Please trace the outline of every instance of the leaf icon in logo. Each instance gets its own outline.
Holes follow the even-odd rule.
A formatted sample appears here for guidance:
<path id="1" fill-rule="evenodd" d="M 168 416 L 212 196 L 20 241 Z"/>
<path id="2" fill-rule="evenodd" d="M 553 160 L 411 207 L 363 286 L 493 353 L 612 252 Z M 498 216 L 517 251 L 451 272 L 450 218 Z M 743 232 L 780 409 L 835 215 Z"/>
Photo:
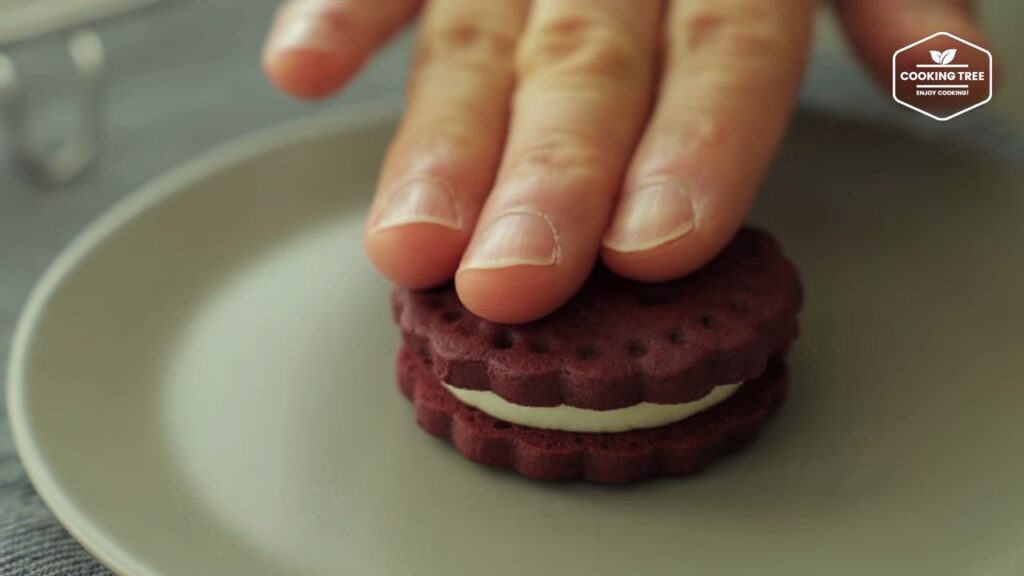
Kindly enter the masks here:
<path id="1" fill-rule="evenodd" d="M 941 64 L 948 64 L 953 61 L 954 58 L 957 51 L 954 47 L 950 49 L 948 49 L 941 53 Z"/>
<path id="2" fill-rule="evenodd" d="M 930 53 L 932 59 L 934 63 L 938 64 L 942 64 L 943 53 L 939 51 L 935 50 L 931 50 Z"/>

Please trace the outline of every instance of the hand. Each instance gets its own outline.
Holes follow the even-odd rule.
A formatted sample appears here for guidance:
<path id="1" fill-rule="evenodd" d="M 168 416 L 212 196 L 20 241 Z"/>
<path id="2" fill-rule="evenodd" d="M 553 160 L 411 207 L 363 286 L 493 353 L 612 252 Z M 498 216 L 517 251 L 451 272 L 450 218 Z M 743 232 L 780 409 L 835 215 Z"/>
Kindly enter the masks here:
<path id="1" fill-rule="evenodd" d="M 816 3 L 810 0 L 535 0 L 431 0 L 426 2 L 405 117 L 388 153 L 367 225 L 366 247 L 375 265 L 395 283 L 425 288 L 454 278 L 460 298 L 473 312 L 497 322 L 524 322 L 553 311 L 580 287 L 599 255 L 618 274 L 643 281 L 665 280 L 690 273 L 712 258 L 741 225 L 788 121 L 805 66 Z M 285 90 L 300 97 L 323 98 L 341 87 L 388 37 L 412 18 L 422 3 L 416 0 L 294 0 L 281 7 L 263 59 L 269 75 Z M 840 0 L 835 5 L 854 46 L 876 75 L 888 82 L 891 55 L 897 48 L 940 30 L 978 42 L 980 37 L 964 0 Z"/>

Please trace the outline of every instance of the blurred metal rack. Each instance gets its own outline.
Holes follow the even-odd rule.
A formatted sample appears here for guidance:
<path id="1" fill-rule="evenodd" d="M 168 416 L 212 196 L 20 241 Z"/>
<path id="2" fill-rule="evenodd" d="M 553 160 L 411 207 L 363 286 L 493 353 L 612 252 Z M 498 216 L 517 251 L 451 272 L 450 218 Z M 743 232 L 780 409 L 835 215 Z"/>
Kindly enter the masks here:
<path id="1" fill-rule="evenodd" d="M 44 184 L 61 184 L 78 177 L 94 160 L 98 152 L 103 123 L 103 82 L 105 63 L 103 44 L 93 25 L 102 20 L 153 4 L 159 0 L 0 0 L 0 112 L 4 117 L 10 141 L 11 163 L 33 181 Z M 77 81 L 77 107 L 76 118 L 56 145 L 47 151 L 37 150 L 33 145 L 32 129 L 27 108 L 30 100 L 15 63 L 6 51 L 12 46 L 50 35 L 64 35 L 66 48 L 74 68 Z"/>

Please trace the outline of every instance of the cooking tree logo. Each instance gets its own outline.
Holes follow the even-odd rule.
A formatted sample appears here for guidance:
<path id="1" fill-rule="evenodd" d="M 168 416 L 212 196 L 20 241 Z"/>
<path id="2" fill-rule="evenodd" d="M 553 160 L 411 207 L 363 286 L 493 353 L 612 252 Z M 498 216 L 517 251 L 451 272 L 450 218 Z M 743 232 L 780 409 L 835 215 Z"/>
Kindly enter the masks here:
<path id="1" fill-rule="evenodd" d="M 940 121 L 945 121 L 984 104 L 990 100 L 992 95 L 992 57 L 988 50 L 946 32 L 939 32 L 898 50 L 893 54 L 893 98 L 900 104 Z"/>

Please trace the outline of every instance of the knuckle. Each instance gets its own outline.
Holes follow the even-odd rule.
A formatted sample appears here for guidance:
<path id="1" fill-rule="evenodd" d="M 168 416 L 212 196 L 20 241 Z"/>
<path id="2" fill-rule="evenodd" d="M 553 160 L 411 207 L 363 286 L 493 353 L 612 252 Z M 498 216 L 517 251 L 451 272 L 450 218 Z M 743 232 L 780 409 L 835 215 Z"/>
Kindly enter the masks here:
<path id="1" fill-rule="evenodd" d="M 586 171 L 605 164 L 607 160 L 592 137 L 577 130 L 563 128 L 544 131 L 517 153 L 513 163 L 513 169 L 540 169 L 554 171 Z"/>
<path id="2" fill-rule="evenodd" d="M 418 55 L 419 63 L 442 62 L 446 65 L 459 64 L 471 67 L 512 60 L 517 40 L 514 34 L 486 20 L 461 17 L 428 24 L 419 47 Z"/>
<path id="3" fill-rule="evenodd" d="M 477 130 L 479 115 L 468 111 L 461 113 L 444 113 L 432 118 L 429 124 L 429 129 L 418 130 L 410 143 L 412 148 L 424 151 L 452 151 L 456 153 L 467 153 L 479 145 L 480 137 Z"/>
<path id="4" fill-rule="evenodd" d="M 612 77 L 634 77 L 643 69 L 644 60 L 639 47 L 600 18 L 592 15 L 576 14 L 553 18 L 528 35 L 521 44 L 516 55 L 516 68 L 520 75 L 528 76 L 546 72 L 585 76 Z"/>
<path id="5" fill-rule="evenodd" d="M 793 51 L 793 43 L 782 27 L 774 25 L 772 15 L 751 11 L 741 16 L 724 12 L 720 4 L 700 3 L 680 15 L 674 26 L 669 56 L 671 60 L 678 61 L 706 53 L 741 64 L 754 64 L 771 59 L 783 59 Z"/>
<path id="6" fill-rule="evenodd" d="M 652 162 L 671 168 L 686 164 L 701 156 L 722 148 L 729 143 L 734 134 L 740 133 L 726 115 L 718 111 L 692 108 L 681 112 L 671 123 L 655 133 L 650 144 L 645 149 L 645 156 L 653 158 Z"/>
<path id="7" fill-rule="evenodd" d="M 446 142 L 440 142 L 430 139 L 406 137 L 395 141 L 389 146 L 383 169 L 384 174 L 393 178 L 394 174 L 411 175 L 420 178 L 447 181 L 467 171 L 466 160 L 467 156 L 464 150 L 451 146 Z M 460 188 L 451 189 L 452 195 L 457 195 L 465 191 Z"/>

